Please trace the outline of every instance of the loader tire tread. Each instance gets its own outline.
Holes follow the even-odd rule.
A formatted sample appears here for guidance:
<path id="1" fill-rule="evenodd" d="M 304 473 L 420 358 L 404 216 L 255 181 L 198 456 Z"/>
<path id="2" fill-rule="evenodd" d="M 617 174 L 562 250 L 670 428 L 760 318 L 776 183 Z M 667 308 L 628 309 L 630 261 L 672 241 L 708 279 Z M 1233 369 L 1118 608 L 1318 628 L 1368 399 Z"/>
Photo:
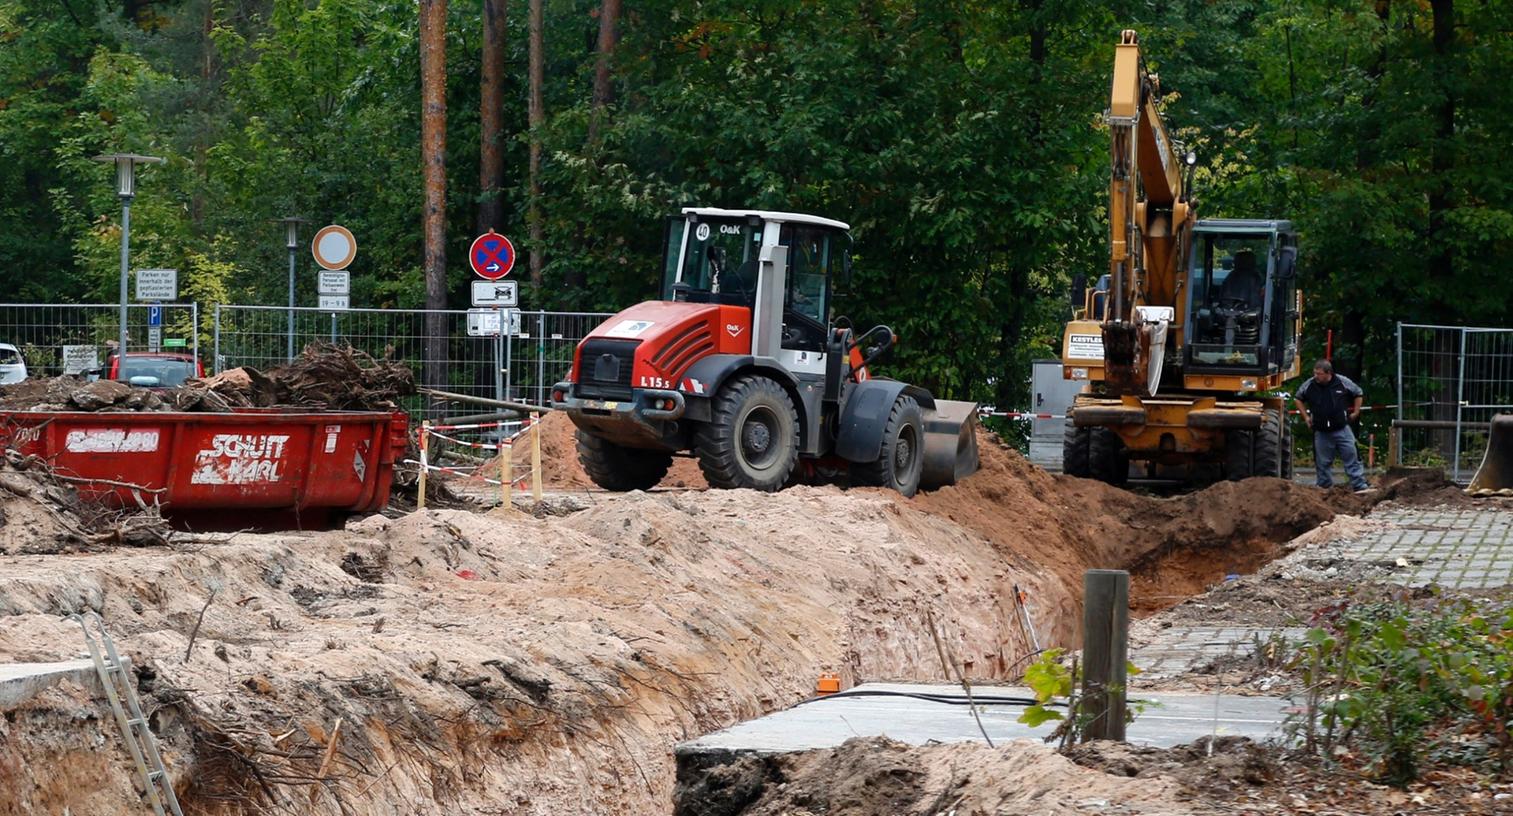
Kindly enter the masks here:
<path id="1" fill-rule="evenodd" d="M 601 488 L 616 492 L 626 492 L 634 490 L 648 490 L 657 485 L 664 478 L 672 463 L 672 454 L 668 452 L 625 447 L 579 429 L 576 434 L 578 458 L 589 478 Z"/>

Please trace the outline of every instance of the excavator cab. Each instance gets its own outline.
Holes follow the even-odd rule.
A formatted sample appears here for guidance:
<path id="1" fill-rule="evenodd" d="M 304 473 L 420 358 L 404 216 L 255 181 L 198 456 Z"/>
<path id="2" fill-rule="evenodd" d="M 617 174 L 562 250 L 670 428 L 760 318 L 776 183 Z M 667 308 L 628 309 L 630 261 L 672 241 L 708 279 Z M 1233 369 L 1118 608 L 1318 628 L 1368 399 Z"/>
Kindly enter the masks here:
<path id="1" fill-rule="evenodd" d="M 1188 273 L 1188 324 L 1190 328 L 1183 368 L 1187 374 L 1268 375 L 1289 369 L 1296 357 L 1298 309 L 1295 280 L 1296 238 L 1290 223 L 1282 220 L 1199 220 L 1194 231 Z"/>

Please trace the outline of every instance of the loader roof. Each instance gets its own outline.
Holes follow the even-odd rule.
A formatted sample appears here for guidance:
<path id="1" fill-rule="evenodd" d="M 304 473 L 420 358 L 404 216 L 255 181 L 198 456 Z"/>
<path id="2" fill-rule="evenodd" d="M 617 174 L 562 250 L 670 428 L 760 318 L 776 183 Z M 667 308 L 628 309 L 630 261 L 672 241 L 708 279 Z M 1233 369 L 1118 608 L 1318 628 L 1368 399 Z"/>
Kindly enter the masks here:
<path id="1" fill-rule="evenodd" d="M 835 220 L 807 214 L 777 211 L 755 210 L 732 210 L 720 208 L 696 207 L 684 207 L 682 213 L 711 217 L 740 218 L 754 216 L 767 221 L 803 223 L 825 226 L 849 231 L 849 224 Z"/>

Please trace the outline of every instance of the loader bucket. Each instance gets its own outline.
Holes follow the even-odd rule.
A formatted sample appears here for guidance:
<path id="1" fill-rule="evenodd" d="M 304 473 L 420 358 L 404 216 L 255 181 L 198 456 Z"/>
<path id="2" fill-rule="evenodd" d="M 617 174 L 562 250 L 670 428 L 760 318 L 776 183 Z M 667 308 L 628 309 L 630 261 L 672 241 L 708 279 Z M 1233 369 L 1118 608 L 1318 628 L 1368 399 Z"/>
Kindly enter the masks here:
<path id="1" fill-rule="evenodd" d="M 1465 492 L 1475 496 L 1513 495 L 1513 414 L 1496 415 L 1491 422 L 1488 444 L 1483 461 Z"/>
<path id="2" fill-rule="evenodd" d="M 920 486 L 927 490 L 955 483 L 978 470 L 979 462 L 976 433 L 978 407 L 976 403 L 960 401 L 936 400 L 933 409 L 924 410 L 924 453 Z"/>

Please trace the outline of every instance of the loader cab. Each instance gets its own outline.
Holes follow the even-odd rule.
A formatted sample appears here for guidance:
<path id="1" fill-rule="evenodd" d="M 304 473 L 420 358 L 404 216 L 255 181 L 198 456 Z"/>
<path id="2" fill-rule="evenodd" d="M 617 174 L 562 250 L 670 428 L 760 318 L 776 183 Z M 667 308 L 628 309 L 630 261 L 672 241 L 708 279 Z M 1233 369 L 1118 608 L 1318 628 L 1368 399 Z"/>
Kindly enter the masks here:
<path id="1" fill-rule="evenodd" d="M 1187 333 L 1184 367 L 1188 374 L 1275 374 L 1292 366 L 1297 354 L 1296 236 L 1289 221 L 1212 219 L 1198 221 L 1193 234 L 1188 274 Z"/>
<path id="2" fill-rule="evenodd" d="M 771 335 L 784 353 L 798 370 L 819 369 L 830 326 L 833 281 L 844 273 L 849 262 L 850 237 L 845 223 L 815 216 L 783 212 L 689 208 L 667 220 L 664 247 L 662 299 L 752 308 L 753 321 L 762 321 L 781 309 L 780 323 L 773 332 L 753 331 L 754 336 Z M 763 279 L 763 252 L 775 247 L 787 249 L 783 274 L 776 280 Z"/>

